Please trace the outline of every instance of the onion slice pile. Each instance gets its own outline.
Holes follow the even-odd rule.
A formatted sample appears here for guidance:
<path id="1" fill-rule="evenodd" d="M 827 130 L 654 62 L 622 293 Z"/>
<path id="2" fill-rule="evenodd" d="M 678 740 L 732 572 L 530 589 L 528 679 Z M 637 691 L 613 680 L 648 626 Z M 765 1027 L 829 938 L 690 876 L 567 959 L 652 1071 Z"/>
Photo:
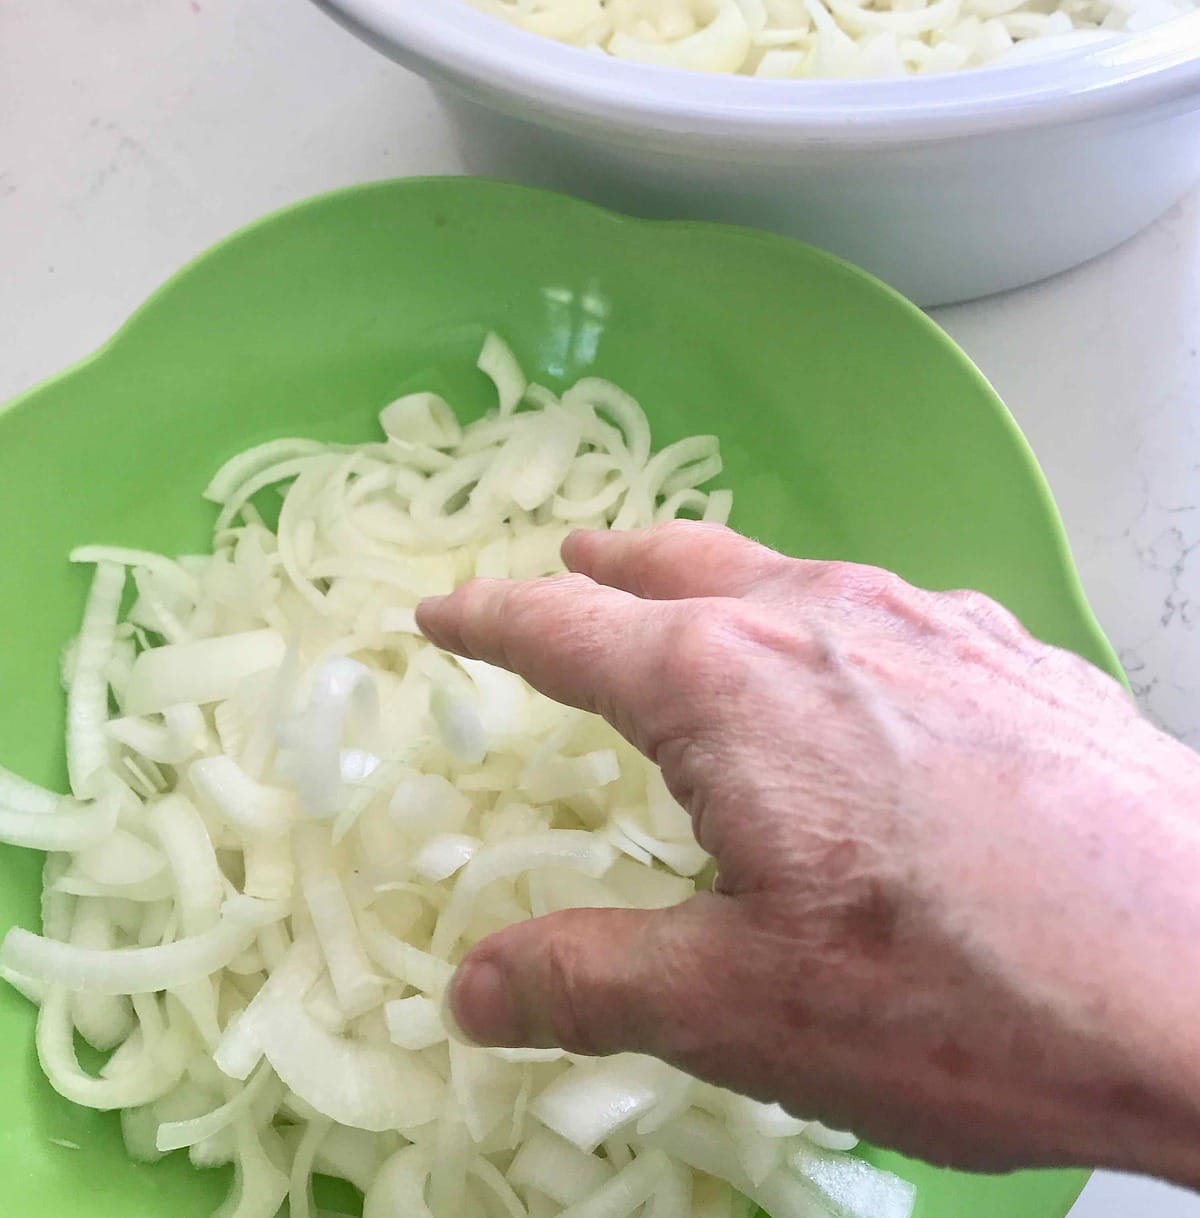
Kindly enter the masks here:
<path id="1" fill-rule="evenodd" d="M 535 34 L 630 61 L 703 72 L 750 75 L 765 79 L 860 77 L 898 77 L 1017 62 L 1076 48 L 1096 46 L 1164 24 L 1196 11 L 1198 0 L 470 0 L 483 11 Z"/>
<path id="2" fill-rule="evenodd" d="M 560 571 L 559 544 L 572 527 L 639 527 L 683 513 L 724 521 L 731 495 L 702 488 L 721 468 L 715 437 L 692 437 L 655 452 L 641 406 L 613 384 L 590 377 L 559 395 L 528 381 L 508 346 L 489 334 L 478 368 L 495 383 L 498 408 L 465 426 L 436 394 L 410 394 L 382 410 L 383 440 L 349 447 L 279 439 L 231 459 L 206 492 L 220 510 L 210 554 L 177 559 L 101 545 L 75 553 L 97 571 L 79 638 L 65 660 L 71 797 L 57 795 L 0 769 L 0 841 L 46 850 L 42 934 L 14 927 L 0 946 L 0 974 L 38 1006 L 37 1051 L 51 1085 L 78 1104 L 121 1111 L 127 1147 L 140 1160 L 184 1150 L 197 1166 L 235 1165 L 227 1212 L 246 1218 L 313 1214 L 312 1175 L 341 1176 L 363 1191 L 367 1218 L 729 1218 L 757 1202 L 778 1218 L 909 1218 L 912 1186 L 845 1153 L 855 1139 L 702 1083 L 651 1058 L 469 1048 L 448 1037 L 440 1002 L 454 966 L 475 942 L 514 921 L 575 904 L 651 908 L 687 899 L 708 862 L 655 768 L 600 719 L 550 702 L 510 674 L 438 653 L 414 628 L 416 602 L 474 575 L 531 578 Z M 74 1050 L 76 1035 L 109 1056 L 96 1076 L 84 1071 Z"/>

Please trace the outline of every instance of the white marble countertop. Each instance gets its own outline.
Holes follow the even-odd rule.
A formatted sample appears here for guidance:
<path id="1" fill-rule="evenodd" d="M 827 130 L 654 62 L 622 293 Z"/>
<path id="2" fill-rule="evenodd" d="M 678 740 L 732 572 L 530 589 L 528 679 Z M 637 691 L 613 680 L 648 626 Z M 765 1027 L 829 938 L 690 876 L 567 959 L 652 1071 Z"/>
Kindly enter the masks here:
<path id="1" fill-rule="evenodd" d="M 167 274 L 216 239 L 270 209 L 326 188 L 382 177 L 461 170 L 449 133 L 424 84 L 372 54 L 300 0 L 3 0 L 0 17 L 0 401 L 93 349 Z M 1196 746 L 1200 743 L 1200 558 L 1192 559 L 1200 541 L 1200 396 L 1200 197 L 1194 194 L 1150 230 L 1114 253 L 1066 276 L 1002 298 L 937 311 L 937 318 L 988 373 L 1034 444 L 1060 502 L 1087 590 L 1149 714 Z M 1200 1198 L 1144 1182 L 1099 1175 L 1089 1186 L 1074 1218 L 1200 1218 Z"/>

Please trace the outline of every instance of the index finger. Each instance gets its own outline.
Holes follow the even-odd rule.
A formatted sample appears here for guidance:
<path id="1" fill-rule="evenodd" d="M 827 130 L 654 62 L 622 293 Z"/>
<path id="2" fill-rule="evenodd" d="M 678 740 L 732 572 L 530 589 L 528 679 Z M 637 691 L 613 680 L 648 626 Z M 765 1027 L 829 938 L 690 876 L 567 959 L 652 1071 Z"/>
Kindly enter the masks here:
<path id="1" fill-rule="evenodd" d="M 569 570 L 585 574 L 599 583 L 621 589 L 644 599 L 735 598 L 751 595 L 788 575 L 803 572 L 804 565 L 739 534 L 725 526 L 707 522 L 673 520 L 637 530 L 575 530 L 563 542 L 562 555 Z"/>
<path id="2" fill-rule="evenodd" d="M 537 689 L 557 701 L 602 715 L 635 745 L 652 757 L 668 729 L 667 716 L 679 699 L 659 696 L 662 683 L 656 678 L 678 609 L 669 602 L 646 601 L 574 573 L 529 581 L 475 579 L 464 584 L 447 596 L 424 599 L 416 610 L 417 625 L 433 644 L 460 655 L 495 664 L 521 676 Z"/>

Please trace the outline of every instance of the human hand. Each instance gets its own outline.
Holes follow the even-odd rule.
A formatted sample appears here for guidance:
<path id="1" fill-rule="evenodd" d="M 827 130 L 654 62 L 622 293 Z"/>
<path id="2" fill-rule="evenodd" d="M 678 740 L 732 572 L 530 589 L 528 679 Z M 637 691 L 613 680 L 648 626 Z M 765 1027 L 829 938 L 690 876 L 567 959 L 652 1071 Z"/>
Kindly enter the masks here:
<path id="1" fill-rule="evenodd" d="M 656 762 L 720 871 L 716 889 L 669 910 L 573 910 L 515 925 L 474 947 L 451 987 L 451 1009 L 464 1032 L 482 1043 L 651 1053 L 702 1077 L 931 1160 L 982 1169 L 1057 1163 L 1110 1164 L 1200 1183 L 1200 972 L 1194 966 L 1200 922 L 1200 820 L 1189 807 L 1200 787 L 1200 761 L 1140 718 L 1119 685 L 1077 657 L 1036 642 L 1006 611 L 978 593 L 925 593 L 876 568 L 788 559 L 719 527 L 675 523 L 636 533 L 575 533 L 562 550 L 570 575 L 531 582 L 474 581 L 418 610 L 419 625 L 436 645 L 516 671 L 553 698 L 601 714 Z"/>

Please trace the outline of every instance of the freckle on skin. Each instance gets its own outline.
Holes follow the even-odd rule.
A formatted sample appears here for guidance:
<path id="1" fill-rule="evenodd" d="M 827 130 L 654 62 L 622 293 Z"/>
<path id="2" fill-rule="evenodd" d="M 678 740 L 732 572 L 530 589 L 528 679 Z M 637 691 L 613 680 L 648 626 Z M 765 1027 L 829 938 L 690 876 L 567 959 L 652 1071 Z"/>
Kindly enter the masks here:
<path id="1" fill-rule="evenodd" d="M 955 1040 L 947 1038 L 929 1054 L 928 1060 L 933 1067 L 955 1078 L 961 1078 L 971 1072 L 973 1063 L 971 1056 Z"/>
<path id="2" fill-rule="evenodd" d="M 799 993 L 788 993 L 783 997 L 782 1006 L 782 1013 L 785 1026 L 790 1030 L 794 1032 L 808 1027 L 812 1021 L 810 1004 L 805 996 Z"/>
<path id="3" fill-rule="evenodd" d="M 899 906 L 878 881 L 870 884 L 864 897 L 845 908 L 842 919 L 843 930 L 859 950 L 871 955 L 887 954 L 894 945 L 900 916 Z"/>
<path id="4" fill-rule="evenodd" d="M 1033 1072 L 1040 1072 L 1044 1069 L 1046 1060 L 1046 1050 L 1034 1035 L 1019 1028 L 1014 1031 L 1011 1047 L 1011 1058 L 1013 1066 L 1019 1070 L 1027 1070 Z"/>
<path id="5" fill-rule="evenodd" d="M 1154 1101 L 1149 1091 L 1138 1083 L 1129 1082 L 1116 1084 L 1109 1088 L 1106 1095 L 1107 1103 L 1111 1110 L 1123 1116 L 1142 1117 L 1151 1115 L 1155 1109 Z"/>

